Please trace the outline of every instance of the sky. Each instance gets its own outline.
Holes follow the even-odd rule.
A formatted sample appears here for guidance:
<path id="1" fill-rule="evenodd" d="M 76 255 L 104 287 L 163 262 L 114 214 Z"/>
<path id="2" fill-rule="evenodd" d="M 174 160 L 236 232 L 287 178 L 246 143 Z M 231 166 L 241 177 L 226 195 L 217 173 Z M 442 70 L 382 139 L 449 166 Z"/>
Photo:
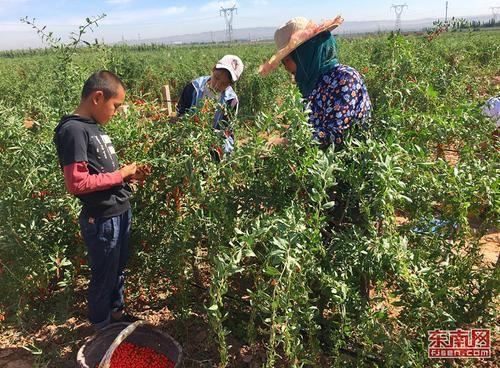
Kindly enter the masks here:
<path id="1" fill-rule="evenodd" d="M 40 38 L 31 27 L 20 22 L 20 18 L 27 16 L 31 19 L 35 18 L 36 23 L 64 39 L 81 25 L 85 24 L 85 18 L 103 14 L 107 14 L 91 35 L 85 37 L 90 40 L 97 38 L 109 43 L 125 40 L 149 39 L 177 35 L 224 30 L 225 26 L 224 18 L 218 13 L 221 5 L 227 7 L 235 5 L 238 9 L 233 21 L 233 28 L 266 27 L 277 27 L 293 17 L 302 16 L 318 21 L 334 17 L 340 13 L 346 21 L 384 20 L 395 19 L 390 5 L 406 3 L 405 1 L 335 0 L 278 1 L 264 0 L 245 0 L 223 1 L 199 0 L 184 1 L 146 0 L 11 0 L 0 0 L 0 50 L 15 49 L 42 46 Z M 408 8 L 404 10 L 402 20 L 444 17 L 446 0 L 406 0 Z M 500 0 L 449 0 L 449 17 L 491 14 L 491 7 L 500 6 Z"/>

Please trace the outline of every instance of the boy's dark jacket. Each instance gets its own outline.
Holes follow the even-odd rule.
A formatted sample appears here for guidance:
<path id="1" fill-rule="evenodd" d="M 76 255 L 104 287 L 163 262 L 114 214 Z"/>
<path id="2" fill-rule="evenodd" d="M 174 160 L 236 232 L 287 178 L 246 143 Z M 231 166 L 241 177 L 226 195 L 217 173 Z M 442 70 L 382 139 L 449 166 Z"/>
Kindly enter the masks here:
<path id="1" fill-rule="evenodd" d="M 93 120 L 75 115 L 67 115 L 62 117 L 54 132 L 54 142 L 56 146 L 60 166 L 62 167 L 78 162 L 86 162 L 90 175 L 113 172 L 119 169 L 118 159 L 109 137 Z M 126 182 L 108 189 L 75 196 L 83 202 L 82 215 L 86 217 L 111 217 L 119 215 L 130 208 L 129 200 L 131 193 L 131 188 Z"/>

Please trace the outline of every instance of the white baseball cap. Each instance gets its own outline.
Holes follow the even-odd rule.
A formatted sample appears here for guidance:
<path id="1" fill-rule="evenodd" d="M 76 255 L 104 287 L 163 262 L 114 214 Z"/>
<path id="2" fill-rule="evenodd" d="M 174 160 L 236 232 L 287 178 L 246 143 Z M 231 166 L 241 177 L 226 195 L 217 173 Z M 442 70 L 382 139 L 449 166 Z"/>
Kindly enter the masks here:
<path id="1" fill-rule="evenodd" d="M 235 82 L 239 79 L 244 69 L 244 65 L 242 61 L 238 56 L 232 55 L 226 55 L 218 61 L 216 65 L 217 69 L 221 68 L 229 71 L 231 75 L 232 81 Z"/>

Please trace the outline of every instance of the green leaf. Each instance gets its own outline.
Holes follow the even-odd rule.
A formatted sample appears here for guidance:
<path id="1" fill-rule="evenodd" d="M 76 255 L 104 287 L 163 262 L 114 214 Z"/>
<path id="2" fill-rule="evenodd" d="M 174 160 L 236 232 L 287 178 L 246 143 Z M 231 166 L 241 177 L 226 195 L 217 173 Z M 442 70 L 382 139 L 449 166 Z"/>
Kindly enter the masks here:
<path id="1" fill-rule="evenodd" d="M 270 276 L 279 276 L 281 274 L 275 267 L 271 266 L 267 266 L 264 270 L 265 273 Z"/>
<path id="2" fill-rule="evenodd" d="M 333 208 L 336 202 L 335 201 L 331 201 L 329 202 L 328 202 L 324 204 L 323 203 L 322 209 L 327 210 Z"/>
<path id="3" fill-rule="evenodd" d="M 439 94 L 438 93 L 432 86 L 432 85 L 429 84 L 426 91 L 426 95 L 430 98 L 433 99 L 437 98 Z"/>

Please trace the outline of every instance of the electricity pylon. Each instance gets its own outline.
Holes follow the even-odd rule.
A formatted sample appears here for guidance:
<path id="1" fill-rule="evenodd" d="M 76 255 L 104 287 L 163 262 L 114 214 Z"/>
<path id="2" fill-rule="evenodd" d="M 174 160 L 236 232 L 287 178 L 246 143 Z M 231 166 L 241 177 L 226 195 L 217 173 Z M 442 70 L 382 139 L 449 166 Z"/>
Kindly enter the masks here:
<path id="1" fill-rule="evenodd" d="M 500 12 L 500 7 L 492 7 L 489 9 L 491 9 L 495 22 L 496 23 L 498 15 Z"/>
<path id="2" fill-rule="evenodd" d="M 220 16 L 224 15 L 225 20 L 226 24 L 226 35 L 228 42 L 232 42 L 233 36 L 233 28 L 232 24 L 233 20 L 233 12 L 236 12 L 237 15 L 237 10 L 236 5 L 231 6 L 233 7 L 227 8 L 221 7 L 220 12 Z"/>
<path id="3" fill-rule="evenodd" d="M 396 19 L 395 26 L 396 30 L 400 30 L 401 28 L 401 16 L 405 7 L 408 8 L 407 4 L 400 4 L 398 5 L 393 5 L 392 4 L 391 9 L 394 9 L 396 15 Z"/>

